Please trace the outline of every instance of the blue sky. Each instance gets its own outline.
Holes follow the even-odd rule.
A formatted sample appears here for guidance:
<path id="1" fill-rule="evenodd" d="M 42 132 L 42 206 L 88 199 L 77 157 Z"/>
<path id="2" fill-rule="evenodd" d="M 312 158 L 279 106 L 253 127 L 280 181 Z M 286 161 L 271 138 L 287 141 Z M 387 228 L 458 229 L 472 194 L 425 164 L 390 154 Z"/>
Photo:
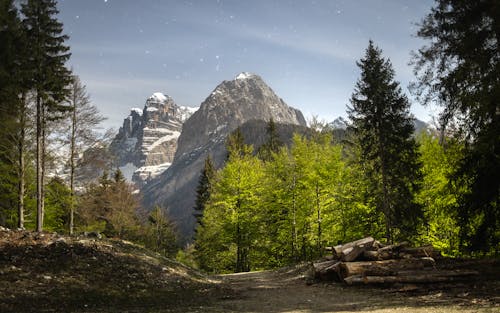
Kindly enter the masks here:
<path id="1" fill-rule="evenodd" d="M 60 0 L 58 7 L 72 53 L 70 64 L 85 84 L 93 102 L 108 119 L 103 126 L 118 128 L 132 107 L 142 107 L 147 97 L 158 91 L 170 95 L 179 105 L 198 106 L 221 81 L 233 79 L 238 73 L 245 71 L 259 74 L 286 103 L 301 110 L 308 117 L 315 115 L 324 120 L 346 115 L 345 111 L 360 71 L 354 63 L 362 57 L 370 39 L 383 50 L 384 56 L 390 58 L 396 71 L 396 77 L 406 94 L 408 83 L 414 79 L 410 65 L 410 51 L 418 49 L 425 43 L 415 37 L 418 22 L 429 12 L 433 2 L 429 0 L 332 0 L 328 1 L 226 0 L 175 1 L 171 0 Z M 429 120 L 435 109 L 422 107 L 413 102 L 412 111 L 421 120 Z"/>

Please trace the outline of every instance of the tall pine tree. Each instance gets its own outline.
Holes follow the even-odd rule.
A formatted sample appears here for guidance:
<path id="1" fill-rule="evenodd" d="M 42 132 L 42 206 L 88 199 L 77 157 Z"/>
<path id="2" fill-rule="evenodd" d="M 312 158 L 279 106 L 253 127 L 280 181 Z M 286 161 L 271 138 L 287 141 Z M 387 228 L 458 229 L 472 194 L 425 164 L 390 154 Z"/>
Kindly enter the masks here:
<path id="1" fill-rule="evenodd" d="M 70 56 L 69 47 L 63 44 L 69 38 L 62 34 L 63 26 L 55 17 L 58 13 L 55 0 L 29 0 L 22 5 L 23 23 L 26 34 L 26 39 L 29 43 L 28 52 L 27 66 L 31 80 L 30 85 L 33 91 L 36 104 L 36 159 L 37 193 L 37 231 L 42 231 L 43 227 L 44 195 L 45 153 L 47 122 L 62 117 L 60 113 L 71 109 L 63 104 L 68 94 L 68 86 L 71 81 L 71 74 L 65 65 Z"/>
<path id="2" fill-rule="evenodd" d="M 210 197 L 210 195 L 215 176 L 215 167 L 209 154 L 205 160 L 204 167 L 200 175 L 198 186 L 196 192 L 196 197 L 194 211 L 194 215 L 197 221 L 197 223 L 201 225 L 201 221 L 203 216 L 203 212 Z"/>
<path id="3" fill-rule="evenodd" d="M 375 196 L 377 210 L 383 214 L 385 222 L 385 234 L 388 241 L 411 237 L 415 232 L 422 214 L 421 208 L 414 199 L 415 193 L 418 189 L 421 177 L 417 146 L 412 136 L 414 129 L 409 111 L 410 106 L 409 102 L 402 92 L 400 86 L 394 79 L 394 71 L 389 60 L 384 59 L 381 50 L 370 41 L 364 57 L 357 64 L 361 71 L 361 78 L 357 81 L 348 112 L 352 124 L 351 129 L 353 133 L 355 142 L 361 150 L 360 158 L 371 186 L 371 192 Z"/>
<path id="4" fill-rule="evenodd" d="M 16 186 L 19 182 L 19 171 L 16 171 L 18 158 L 17 153 L 17 148 L 18 136 L 23 130 L 20 126 L 19 116 L 23 106 L 21 95 L 23 92 L 23 80 L 21 62 L 25 44 L 23 38 L 23 33 L 18 13 L 13 0 L 0 0 L 0 114 L 0 157 L 0 170 L 2 174 L 2 178 L 0 181 L 0 224 L 7 225 L 14 228 L 15 224 L 16 215 L 12 210 L 16 205 L 17 196 L 16 195 Z M 17 227 L 24 227 L 23 208 L 18 203 Z"/>
<path id="5" fill-rule="evenodd" d="M 500 211 L 499 207 L 500 199 L 500 117 L 499 111 L 500 87 L 500 6 L 498 0 L 479 0 L 475 1 L 453 0 L 437 0 L 435 6 L 423 21 L 417 35 L 429 41 L 429 45 L 425 46 L 419 50 L 414 61 L 416 74 L 419 79 L 416 89 L 424 103 L 435 101 L 443 107 L 441 121 L 443 128 L 451 121 L 459 121 L 459 136 L 465 143 L 465 155 L 453 176 L 455 182 L 468 190 L 458 201 L 459 222 L 463 249 L 471 251 L 498 251 L 500 239 Z"/>

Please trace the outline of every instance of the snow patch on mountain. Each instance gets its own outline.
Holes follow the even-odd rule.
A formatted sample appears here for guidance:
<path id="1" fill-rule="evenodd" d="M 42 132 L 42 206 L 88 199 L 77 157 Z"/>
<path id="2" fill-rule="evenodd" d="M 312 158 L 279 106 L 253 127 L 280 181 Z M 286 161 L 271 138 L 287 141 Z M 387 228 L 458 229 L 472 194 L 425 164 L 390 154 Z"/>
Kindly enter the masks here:
<path id="1" fill-rule="evenodd" d="M 255 75 L 251 73 L 247 72 L 243 72 L 239 74 L 238 74 L 235 79 L 236 80 L 243 80 L 254 77 Z"/>
<path id="2" fill-rule="evenodd" d="M 148 180 L 160 174 L 167 169 L 173 160 L 177 147 L 177 140 L 180 135 L 183 124 L 198 108 L 178 106 L 171 97 L 160 92 L 155 92 L 147 98 L 143 109 L 132 108 L 122 127 L 111 145 L 111 149 L 117 157 L 117 165 L 122 171 L 127 180 L 132 181 L 140 187 Z"/>

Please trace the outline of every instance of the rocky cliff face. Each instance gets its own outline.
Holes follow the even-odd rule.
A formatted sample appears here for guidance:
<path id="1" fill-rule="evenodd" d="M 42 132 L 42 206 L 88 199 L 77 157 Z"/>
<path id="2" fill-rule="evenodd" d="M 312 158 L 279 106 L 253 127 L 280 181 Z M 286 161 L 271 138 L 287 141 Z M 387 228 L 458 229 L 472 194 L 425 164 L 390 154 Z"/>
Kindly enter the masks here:
<path id="1" fill-rule="evenodd" d="M 208 97 L 201 105 L 199 110 L 192 115 L 184 124 L 172 165 L 163 173 L 142 188 L 145 205 L 150 207 L 156 203 L 166 207 L 171 217 L 175 220 L 184 239 L 188 241 L 194 230 L 193 208 L 197 183 L 205 158 L 210 154 L 216 166 L 221 167 L 225 159 L 226 153 L 224 142 L 229 133 L 245 123 L 254 120 L 268 121 L 272 117 L 278 124 L 286 124 L 306 126 L 306 122 L 301 112 L 285 104 L 259 76 L 247 73 L 241 73 L 234 80 L 222 82 Z M 260 132 L 265 135 L 265 127 Z"/>
<path id="2" fill-rule="evenodd" d="M 151 179 L 160 174 L 168 168 L 172 162 L 177 148 L 177 140 L 180 135 L 183 123 L 196 109 L 192 108 L 183 107 L 176 105 L 172 98 L 161 93 L 155 93 L 147 99 L 143 109 L 133 108 L 128 116 L 111 144 L 110 148 L 116 157 L 116 164 L 122 171 L 127 179 L 131 180 L 139 186 L 141 186 Z"/>

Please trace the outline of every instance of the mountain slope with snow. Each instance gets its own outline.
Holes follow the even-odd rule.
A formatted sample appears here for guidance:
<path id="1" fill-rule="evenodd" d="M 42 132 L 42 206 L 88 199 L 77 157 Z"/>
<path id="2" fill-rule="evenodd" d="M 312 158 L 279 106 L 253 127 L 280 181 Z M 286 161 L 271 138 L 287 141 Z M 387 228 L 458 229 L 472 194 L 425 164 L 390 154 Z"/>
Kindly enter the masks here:
<path id="1" fill-rule="evenodd" d="M 116 164 L 122 171 L 127 179 L 132 181 L 141 186 L 167 169 L 172 162 L 177 148 L 177 141 L 180 135 L 183 123 L 198 109 L 196 108 L 178 106 L 172 98 L 162 93 L 156 92 L 147 99 L 143 109 L 132 108 L 129 116 L 125 119 L 123 125 L 109 147 L 116 157 Z"/>
<path id="2" fill-rule="evenodd" d="M 158 204 L 166 208 L 169 214 L 175 221 L 184 240 L 188 240 L 193 233 L 195 220 L 192 215 L 198 178 L 206 157 L 210 155 L 217 167 L 221 167 L 226 158 L 225 141 L 228 135 L 237 128 L 250 121 L 257 120 L 268 122 L 271 117 L 276 123 L 306 127 L 306 122 L 302 114 L 299 110 L 289 107 L 258 75 L 247 73 L 240 73 L 234 80 L 221 82 L 201 105 L 199 110 L 194 113 L 185 123 L 178 141 L 178 146 L 172 165 L 163 173 L 146 184 L 141 190 L 146 208 Z M 265 127 L 253 130 L 265 134 Z"/>

